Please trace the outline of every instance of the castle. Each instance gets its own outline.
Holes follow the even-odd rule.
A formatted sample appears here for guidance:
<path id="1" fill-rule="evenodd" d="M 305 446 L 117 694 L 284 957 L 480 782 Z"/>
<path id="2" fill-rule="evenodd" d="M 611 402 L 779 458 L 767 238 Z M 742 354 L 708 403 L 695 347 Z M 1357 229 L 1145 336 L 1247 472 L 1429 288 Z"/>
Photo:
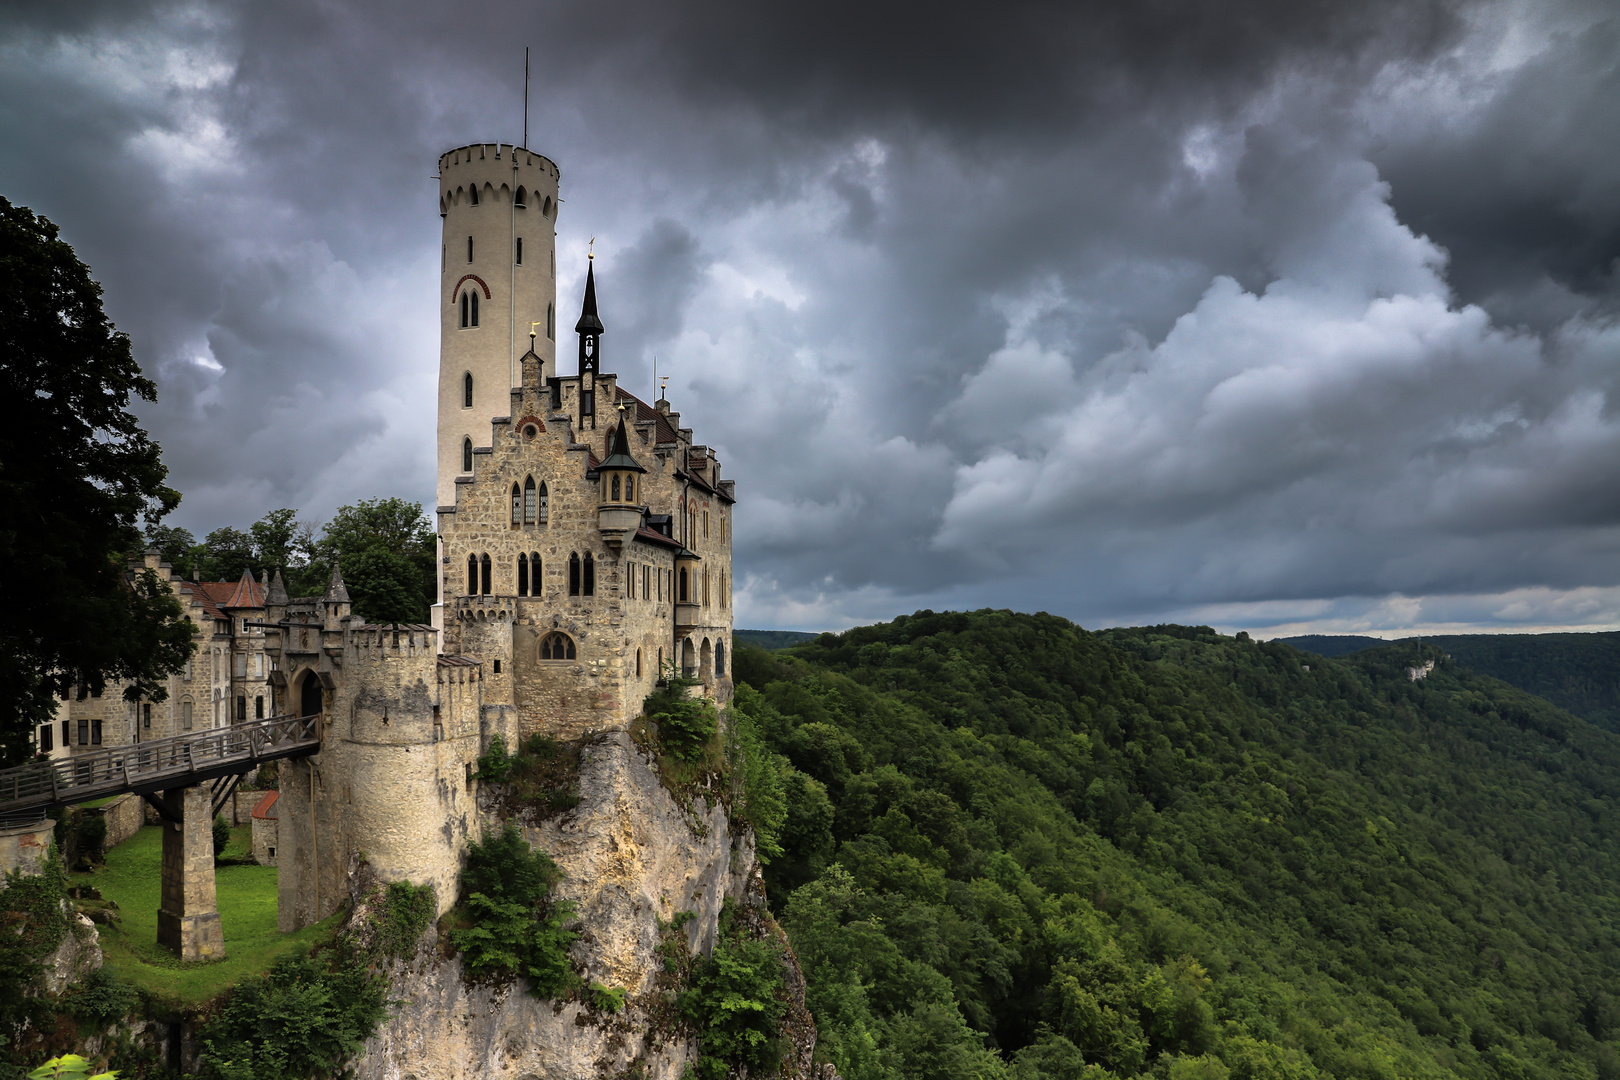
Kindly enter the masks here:
<path id="1" fill-rule="evenodd" d="M 321 597 L 289 598 L 280 579 L 198 584 L 175 581 L 154 553 L 145 562 L 169 579 L 202 631 L 193 665 L 172 679 L 167 702 L 124 705 L 116 695 L 64 703 L 64 752 L 151 740 L 273 715 L 321 715 L 321 752 L 282 765 L 278 809 L 279 926 L 290 931 L 327 917 L 347 899 L 348 874 L 360 859 L 382 878 L 434 884 L 441 913 L 454 903 L 463 851 L 479 832 L 477 760 L 499 736 L 511 748 L 535 732 L 570 739 L 626 728 L 663 675 L 674 668 L 700 679 L 702 692 L 721 702 L 730 700 L 732 481 L 722 481 L 715 451 L 697 443 L 664 398 L 650 405 L 625 390 L 605 367 L 593 261 L 588 258 L 574 373 L 558 371 L 555 248 L 559 172 L 551 160 L 510 144 L 472 144 L 439 159 L 439 209 L 443 224 L 437 490 L 439 593 L 429 624 L 373 625 L 354 613 L 339 572 Z"/>

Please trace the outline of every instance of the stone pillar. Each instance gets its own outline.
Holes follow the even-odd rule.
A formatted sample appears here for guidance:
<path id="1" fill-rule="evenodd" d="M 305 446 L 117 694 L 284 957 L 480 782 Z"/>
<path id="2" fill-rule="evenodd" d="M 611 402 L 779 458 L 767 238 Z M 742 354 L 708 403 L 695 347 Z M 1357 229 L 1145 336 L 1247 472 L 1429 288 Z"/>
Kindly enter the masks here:
<path id="1" fill-rule="evenodd" d="M 223 931 L 216 898 L 210 790 L 203 785 L 165 792 L 165 802 L 182 813 L 182 823 L 163 822 L 160 910 L 158 914 L 158 943 L 176 953 L 181 961 L 216 960 L 226 956 Z"/>

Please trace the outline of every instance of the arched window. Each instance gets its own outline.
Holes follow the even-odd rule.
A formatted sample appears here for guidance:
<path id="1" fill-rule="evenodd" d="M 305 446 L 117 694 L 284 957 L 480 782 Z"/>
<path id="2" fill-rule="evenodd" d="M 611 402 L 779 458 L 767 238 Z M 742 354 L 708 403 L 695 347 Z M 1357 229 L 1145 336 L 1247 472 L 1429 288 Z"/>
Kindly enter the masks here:
<path id="1" fill-rule="evenodd" d="M 726 647 L 723 641 L 716 643 L 715 656 L 715 669 L 714 673 L 716 678 L 724 677 L 725 673 L 726 653 Z"/>
<path id="2" fill-rule="evenodd" d="M 577 552 L 572 552 L 569 557 L 568 584 L 569 596 L 580 596 L 581 580 L 581 563 Z"/>
<path id="3" fill-rule="evenodd" d="M 635 479 L 633 474 L 625 476 L 624 502 L 634 502 L 634 491 Z"/>
<path id="4" fill-rule="evenodd" d="M 678 602 L 683 603 L 689 602 L 689 587 L 688 570 L 684 567 L 679 570 Z"/>
<path id="5" fill-rule="evenodd" d="M 592 554 L 588 552 L 584 555 L 583 566 L 583 596 L 594 596 L 594 560 Z"/>
<path id="6" fill-rule="evenodd" d="M 460 324 L 461 328 L 467 328 L 469 325 L 470 292 L 463 292 L 460 299 Z"/>
<path id="7" fill-rule="evenodd" d="M 247 718 L 247 701 L 245 696 L 239 695 L 236 699 L 236 720 L 239 722 L 245 722 Z"/>
<path id="8" fill-rule="evenodd" d="M 719 606 L 723 608 L 727 606 L 726 587 L 727 577 L 726 572 L 722 570 L 719 574 L 719 587 L 718 594 Z"/>
<path id="9" fill-rule="evenodd" d="M 537 597 L 543 595 L 542 561 L 539 552 L 531 552 L 529 557 L 530 573 L 530 595 Z"/>
<path id="10" fill-rule="evenodd" d="M 476 555 L 470 554 L 468 558 L 468 566 L 467 595 L 472 596 L 478 594 L 478 567 Z"/>
<path id="11" fill-rule="evenodd" d="M 470 234 L 467 239 L 467 259 L 468 263 L 473 263 L 473 238 Z M 474 203 L 476 206 L 476 192 L 474 189 Z"/>
<path id="12" fill-rule="evenodd" d="M 492 566 L 489 554 L 485 553 L 480 558 L 481 583 L 482 587 L 481 595 L 492 595 Z"/>
<path id="13" fill-rule="evenodd" d="M 182 716 L 182 730 L 192 730 L 193 724 L 193 702 L 188 699 L 182 702 L 181 710 Z"/>
<path id="14" fill-rule="evenodd" d="M 470 372 L 464 373 L 463 384 L 463 408 L 469 408 L 473 407 L 474 380 Z"/>
<path id="15" fill-rule="evenodd" d="M 542 211 L 545 216 L 550 217 L 552 210 L 552 201 L 550 197 L 546 195 L 544 202 Z"/>
<path id="16" fill-rule="evenodd" d="M 531 475 L 525 481 L 523 488 L 523 523 L 530 525 L 535 524 L 537 519 L 537 488 Z"/>
<path id="17" fill-rule="evenodd" d="M 462 471 L 470 474 L 473 470 L 473 445 L 470 437 L 464 438 L 462 453 Z"/>
<path id="18" fill-rule="evenodd" d="M 576 659 L 576 649 L 575 644 L 569 636 L 559 631 L 553 631 L 542 638 L 540 646 L 540 660 L 571 660 Z"/>
<path id="19" fill-rule="evenodd" d="M 515 198 L 515 206 L 518 208 L 526 208 L 526 190 L 524 186 L 520 185 L 517 190 Z"/>
<path id="20" fill-rule="evenodd" d="M 468 294 L 471 301 L 471 307 L 470 311 L 471 317 L 470 326 L 476 328 L 479 324 L 479 297 L 478 292 L 474 289 L 469 289 Z"/>
<path id="21" fill-rule="evenodd" d="M 614 474 L 611 479 L 611 491 L 610 500 L 615 502 L 620 501 L 621 485 L 619 474 Z"/>
<path id="22" fill-rule="evenodd" d="M 476 185 L 469 186 L 469 195 L 471 205 L 478 205 L 479 199 L 478 189 Z"/>
<path id="23" fill-rule="evenodd" d="M 529 567 L 527 553 L 520 553 L 517 560 L 517 571 L 516 590 L 518 596 L 529 596 Z"/>
<path id="24" fill-rule="evenodd" d="M 702 517 L 703 523 L 702 536 L 707 540 L 710 536 L 710 517 L 709 512 L 705 510 Z"/>
<path id="25" fill-rule="evenodd" d="M 510 524 L 515 527 L 521 524 L 522 516 L 522 493 L 515 481 L 511 490 L 511 505 Z"/>
<path id="26" fill-rule="evenodd" d="M 549 497 L 546 484 L 543 482 L 539 485 L 538 492 L 537 523 L 541 525 L 547 524 L 548 518 Z"/>

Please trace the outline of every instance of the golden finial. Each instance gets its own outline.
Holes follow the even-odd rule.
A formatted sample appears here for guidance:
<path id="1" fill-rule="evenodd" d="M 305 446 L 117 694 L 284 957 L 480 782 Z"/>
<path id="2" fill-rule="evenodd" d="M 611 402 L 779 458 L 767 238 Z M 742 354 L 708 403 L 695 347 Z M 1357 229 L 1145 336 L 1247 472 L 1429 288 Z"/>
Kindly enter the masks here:
<path id="1" fill-rule="evenodd" d="M 589 240 L 588 251 L 588 260 L 594 260 L 594 236 Z"/>
<path id="2" fill-rule="evenodd" d="M 530 325 L 531 328 L 528 335 L 533 339 L 537 336 L 535 328 L 543 321 L 532 321 Z"/>
<path id="3" fill-rule="evenodd" d="M 669 376 L 661 377 L 660 394 L 661 397 L 667 397 L 667 384 L 669 380 Z"/>

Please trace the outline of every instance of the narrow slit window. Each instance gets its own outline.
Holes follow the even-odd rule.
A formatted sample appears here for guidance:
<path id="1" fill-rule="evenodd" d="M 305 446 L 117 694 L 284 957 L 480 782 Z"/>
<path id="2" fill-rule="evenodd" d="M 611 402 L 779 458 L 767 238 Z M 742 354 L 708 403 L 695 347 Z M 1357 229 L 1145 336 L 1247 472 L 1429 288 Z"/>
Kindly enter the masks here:
<path id="1" fill-rule="evenodd" d="M 547 334 L 548 340 L 553 339 L 555 335 L 554 326 L 554 310 L 553 305 L 548 304 L 546 325 L 547 327 Z"/>
<path id="2" fill-rule="evenodd" d="M 477 595 L 478 573 L 477 559 L 475 555 L 469 555 L 468 562 L 467 596 Z"/>
<path id="3" fill-rule="evenodd" d="M 470 474 L 473 470 L 473 445 L 470 437 L 464 438 L 462 454 L 462 472 Z"/>
<path id="4" fill-rule="evenodd" d="M 542 563 L 540 554 L 533 551 L 530 555 L 530 567 L 531 595 L 538 597 L 542 595 Z"/>
<path id="5" fill-rule="evenodd" d="M 492 595 L 492 566 L 490 556 L 486 552 L 480 558 L 481 595 Z"/>
<path id="6" fill-rule="evenodd" d="M 461 328 L 468 328 L 469 324 L 470 292 L 463 292 L 460 299 L 460 324 Z"/>
<path id="7" fill-rule="evenodd" d="M 581 564 L 578 553 L 570 553 L 568 576 L 568 588 L 570 596 L 580 596 L 581 582 Z"/>
<path id="8" fill-rule="evenodd" d="M 479 324 L 479 296 L 477 290 L 469 290 L 469 294 L 471 301 L 471 319 L 470 326 L 476 328 Z"/>
<path id="9" fill-rule="evenodd" d="M 474 249 L 473 242 L 473 238 L 470 234 L 467 239 L 467 263 L 473 263 L 473 253 Z"/>
<path id="10" fill-rule="evenodd" d="M 583 564 L 583 596 L 594 596 L 594 574 L 595 570 L 593 557 L 591 553 L 587 552 L 584 557 Z"/>
<path id="11" fill-rule="evenodd" d="M 473 407 L 473 399 L 474 383 L 473 376 L 469 372 L 464 374 L 463 385 L 463 408 L 469 408 Z"/>
<path id="12" fill-rule="evenodd" d="M 537 524 L 546 525 L 548 521 L 548 509 L 549 499 L 546 485 L 543 481 L 539 486 L 538 491 Z"/>
<path id="13" fill-rule="evenodd" d="M 511 490 L 511 506 L 510 525 L 515 526 L 520 525 L 522 520 L 522 494 L 517 484 L 514 483 Z"/>
<path id="14" fill-rule="evenodd" d="M 521 266 L 523 262 L 523 237 L 516 237 L 515 264 Z"/>
<path id="15" fill-rule="evenodd" d="M 529 595 L 529 569 L 527 553 L 520 553 L 517 560 L 516 591 L 520 597 Z"/>
<path id="16" fill-rule="evenodd" d="M 621 486 L 620 477 L 616 474 L 611 477 L 611 492 L 610 499 L 615 502 L 620 501 Z"/>

